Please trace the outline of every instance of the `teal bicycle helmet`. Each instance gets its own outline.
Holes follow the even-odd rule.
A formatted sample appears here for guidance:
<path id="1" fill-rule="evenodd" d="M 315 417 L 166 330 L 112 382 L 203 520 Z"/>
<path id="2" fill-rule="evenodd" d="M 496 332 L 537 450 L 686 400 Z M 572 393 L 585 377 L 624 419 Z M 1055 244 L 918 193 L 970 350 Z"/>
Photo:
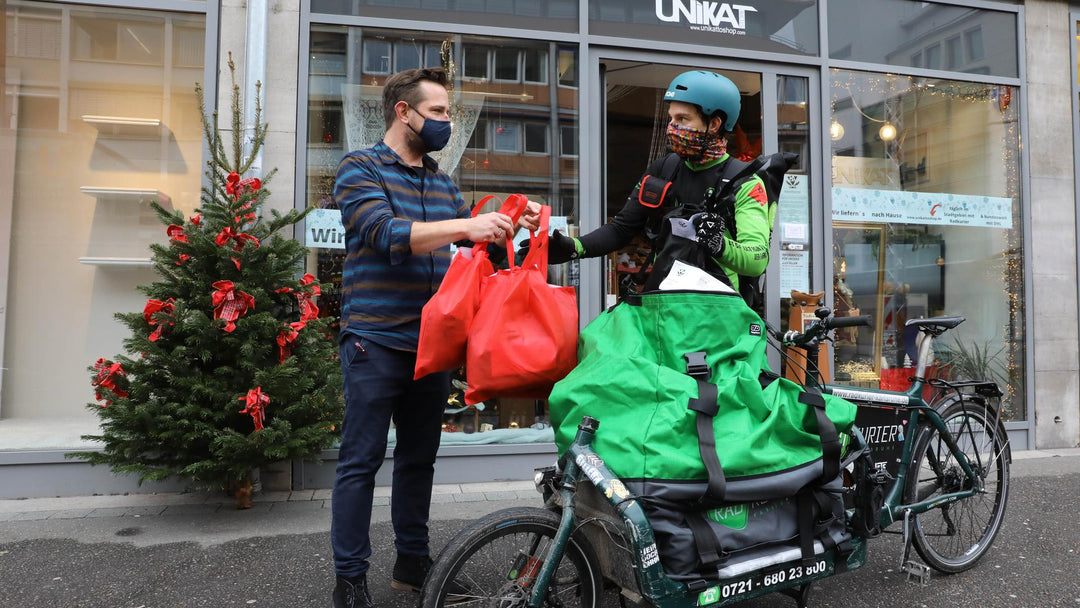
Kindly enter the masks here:
<path id="1" fill-rule="evenodd" d="M 737 86 L 729 79 L 719 74 L 700 70 L 683 72 L 672 80 L 664 95 L 664 100 L 685 102 L 700 107 L 706 118 L 710 117 L 717 111 L 723 112 L 726 117 L 721 129 L 728 133 L 735 128 L 741 110 L 741 97 Z"/>

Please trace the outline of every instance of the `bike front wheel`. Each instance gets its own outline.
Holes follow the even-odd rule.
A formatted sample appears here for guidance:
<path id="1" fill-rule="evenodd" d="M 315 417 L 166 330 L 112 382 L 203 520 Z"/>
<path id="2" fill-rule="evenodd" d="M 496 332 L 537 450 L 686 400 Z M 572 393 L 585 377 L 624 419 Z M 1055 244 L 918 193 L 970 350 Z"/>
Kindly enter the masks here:
<path id="1" fill-rule="evenodd" d="M 928 565 L 943 573 L 955 573 L 969 569 L 987 552 L 1000 528 L 1008 498 L 1010 456 L 1007 436 L 994 409 L 980 400 L 967 398 L 949 403 L 939 412 L 952 438 L 981 482 L 983 488 L 973 495 L 914 516 L 912 531 L 915 549 Z M 933 426 L 923 425 L 916 439 L 912 461 L 909 467 L 905 499 L 908 504 L 930 500 L 940 496 L 972 489 L 975 484 L 964 471 L 944 436 Z"/>
<path id="2" fill-rule="evenodd" d="M 472 606 L 503 608 L 522 608 L 528 604 L 539 569 L 550 557 L 560 520 L 560 516 L 549 510 L 537 508 L 514 508 L 495 512 L 478 520 L 460 532 L 444 549 L 434 563 L 425 583 L 420 604 L 422 608 L 468 608 Z M 602 577 L 595 552 L 584 538 L 573 533 L 564 549 L 558 566 L 549 584 L 543 605 L 561 608 L 598 608 L 602 586 Z"/>

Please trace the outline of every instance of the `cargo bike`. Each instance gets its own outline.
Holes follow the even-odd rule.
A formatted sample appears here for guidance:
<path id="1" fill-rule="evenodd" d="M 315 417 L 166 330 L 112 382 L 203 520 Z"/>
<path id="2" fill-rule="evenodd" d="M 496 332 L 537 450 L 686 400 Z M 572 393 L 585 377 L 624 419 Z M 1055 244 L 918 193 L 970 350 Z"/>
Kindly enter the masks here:
<path id="1" fill-rule="evenodd" d="M 715 576 L 691 582 L 676 581 L 667 575 L 659 558 L 654 529 L 640 503 L 590 446 L 602 421 L 583 416 L 573 441 L 554 467 L 537 470 L 535 482 L 545 501 L 542 508 L 516 508 L 495 512 L 472 523 L 447 544 L 433 566 L 421 596 L 422 608 L 481 606 L 505 608 L 551 606 L 561 608 L 599 606 L 604 587 L 617 589 L 621 604 L 675 608 L 729 605 L 773 592 L 791 596 L 800 608 L 806 607 L 812 582 L 861 567 L 867 560 L 867 540 L 898 523 L 903 535 L 902 571 L 923 584 L 930 579 L 930 568 L 946 574 L 969 570 L 987 552 L 1000 529 L 1009 491 L 1010 448 L 998 405 L 1002 394 L 994 382 L 929 379 L 925 377 L 933 339 L 962 322 L 964 317 L 942 317 L 907 321 L 919 331 L 917 366 L 911 387 L 904 393 L 820 383 L 814 368 L 818 346 L 834 329 L 869 324 L 867 317 L 833 317 L 828 309 L 817 310 L 818 321 L 802 333 L 779 334 L 769 327 L 770 336 L 785 345 L 805 348 L 810 368 L 806 383 L 863 407 L 896 409 L 905 419 L 902 453 L 895 478 L 874 461 L 858 427 L 852 427 L 842 462 L 845 518 L 850 540 L 842 546 L 827 547 L 815 540 L 811 556 L 796 544 L 771 548 L 768 552 L 719 568 Z M 930 403 L 922 399 L 925 385 L 938 389 Z M 926 565 L 909 556 L 912 545 Z"/>

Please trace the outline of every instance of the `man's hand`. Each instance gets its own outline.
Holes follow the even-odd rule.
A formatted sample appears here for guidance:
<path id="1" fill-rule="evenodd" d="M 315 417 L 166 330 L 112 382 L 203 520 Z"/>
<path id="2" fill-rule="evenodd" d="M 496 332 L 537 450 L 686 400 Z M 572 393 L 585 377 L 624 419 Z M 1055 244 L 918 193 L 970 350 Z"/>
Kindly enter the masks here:
<path id="1" fill-rule="evenodd" d="M 698 240 L 715 258 L 720 258 L 726 245 L 725 234 L 725 223 L 721 214 L 711 213 L 702 213 L 695 216 L 693 220 Z"/>
<path id="2" fill-rule="evenodd" d="M 479 214 L 475 218 L 467 219 L 466 238 L 474 242 L 496 242 L 513 235 L 514 227 L 509 216 L 496 212 Z"/>
<path id="3" fill-rule="evenodd" d="M 517 226 L 531 231 L 535 231 L 539 229 L 539 224 L 541 204 L 533 201 L 528 201 L 525 209 L 518 221 Z"/>

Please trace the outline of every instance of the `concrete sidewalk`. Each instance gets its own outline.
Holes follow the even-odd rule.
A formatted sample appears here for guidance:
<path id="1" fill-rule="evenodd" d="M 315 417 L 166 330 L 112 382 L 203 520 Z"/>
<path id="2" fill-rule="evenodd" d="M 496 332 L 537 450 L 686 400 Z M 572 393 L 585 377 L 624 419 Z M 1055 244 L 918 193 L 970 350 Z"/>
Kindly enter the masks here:
<path id="1" fill-rule="evenodd" d="M 0 500 L 0 522 L 17 521 L 58 520 L 113 517 L 146 517 L 180 515 L 197 515 L 210 516 L 234 511 L 231 498 L 219 492 L 178 492 L 174 493 L 156 493 Z M 540 498 L 531 480 L 460 484 L 441 484 L 433 486 L 432 505 L 432 518 L 454 518 L 463 514 L 474 517 L 481 512 L 488 512 L 494 504 L 539 504 Z M 1049 450 L 1031 450 L 1014 453 L 1012 474 L 1018 477 L 1028 475 L 1038 476 L 1080 472 L 1080 448 Z M 253 496 L 253 512 L 325 511 L 328 522 L 331 496 L 331 489 L 284 492 L 260 492 Z M 390 506 L 390 487 L 376 487 L 374 502 L 375 508 Z"/>

